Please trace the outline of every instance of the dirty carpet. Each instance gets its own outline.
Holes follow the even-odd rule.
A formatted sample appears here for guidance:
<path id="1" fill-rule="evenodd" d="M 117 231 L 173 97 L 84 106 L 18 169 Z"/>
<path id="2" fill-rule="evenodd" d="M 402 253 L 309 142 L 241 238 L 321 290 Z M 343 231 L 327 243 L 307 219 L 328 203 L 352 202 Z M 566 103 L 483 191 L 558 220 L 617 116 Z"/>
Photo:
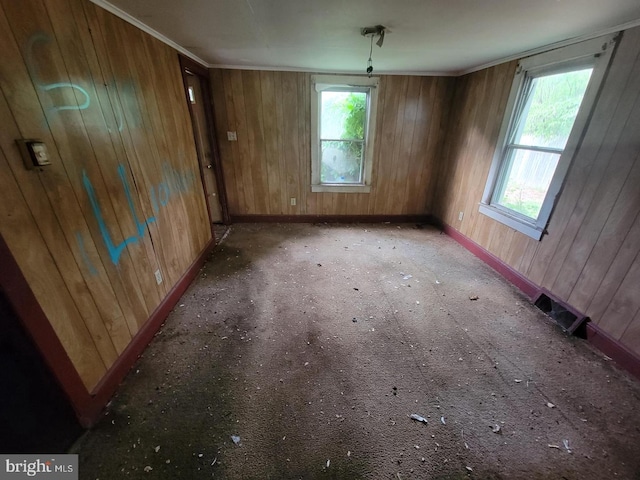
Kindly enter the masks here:
<path id="1" fill-rule="evenodd" d="M 640 386 L 582 340 L 566 335 L 508 282 L 436 229 L 412 225 L 236 224 L 215 251 L 121 386 L 102 420 L 76 444 L 82 479 L 434 479 L 575 479 L 640 478 Z M 410 418 L 417 413 L 425 422 Z"/>

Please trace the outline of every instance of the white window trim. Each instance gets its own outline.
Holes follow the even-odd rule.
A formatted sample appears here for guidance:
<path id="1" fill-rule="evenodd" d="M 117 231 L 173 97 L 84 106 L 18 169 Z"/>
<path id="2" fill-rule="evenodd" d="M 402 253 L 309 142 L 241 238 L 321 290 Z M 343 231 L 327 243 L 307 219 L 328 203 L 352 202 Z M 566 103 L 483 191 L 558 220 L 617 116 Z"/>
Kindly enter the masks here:
<path id="1" fill-rule="evenodd" d="M 479 210 L 483 214 L 537 240 L 541 239 L 545 231 L 571 162 L 582 141 L 615 45 L 618 34 L 612 34 L 525 58 L 520 61 L 515 74 L 499 135 L 497 144 Z M 507 136 L 514 118 L 514 108 L 524 82 L 527 72 L 539 72 L 553 68 L 559 64 L 567 64 L 585 62 L 592 58 L 593 69 L 589 83 L 564 150 L 559 160 L 537 220 L 534 221 L 507 208 L 491 203 L 492 196 L 498 184 L 501 165 L 504 159 Z"/>
<path id="2" fill-rule="evenodd" d="M 311 75 L 311 82 L 311 167 L 311 192 L 353 193 L 369 193 L 371 189 L 371 180 L 374 150 L 374 139 L 377 110 L 377 101 L 379 78 L 375 77 L 332 75 Z M 367 125 L 362 183 L 356 184 L 323 184 L 320 180 L 320 128 L 318 115 L 320 110 L 320 97 L 319 92 L 331 88 L 344 86 L 361 87 L 369 88 L 369 99 Z"/>

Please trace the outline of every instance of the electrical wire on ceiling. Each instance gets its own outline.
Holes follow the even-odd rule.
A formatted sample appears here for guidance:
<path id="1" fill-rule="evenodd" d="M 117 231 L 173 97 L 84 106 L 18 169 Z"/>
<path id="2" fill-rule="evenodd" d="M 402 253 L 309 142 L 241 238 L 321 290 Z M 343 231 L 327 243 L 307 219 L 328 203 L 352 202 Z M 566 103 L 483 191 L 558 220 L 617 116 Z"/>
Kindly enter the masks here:
<path id="1" fill-rule="evenodd" d="M 377 25 L 370 27 L 365 27 L 361 29 L 361 36 L 370 36 L 370 50 L 369 57 L 367 63 L 366 73 L 370 77 L 372 76 L 373 68 L 372 59 L 373 43 L 374 37 L 379 37 L 375 44 L 379 47 L 382 47 L 384 40 L 385 32 L 386 28 L 381 25 Z"/>

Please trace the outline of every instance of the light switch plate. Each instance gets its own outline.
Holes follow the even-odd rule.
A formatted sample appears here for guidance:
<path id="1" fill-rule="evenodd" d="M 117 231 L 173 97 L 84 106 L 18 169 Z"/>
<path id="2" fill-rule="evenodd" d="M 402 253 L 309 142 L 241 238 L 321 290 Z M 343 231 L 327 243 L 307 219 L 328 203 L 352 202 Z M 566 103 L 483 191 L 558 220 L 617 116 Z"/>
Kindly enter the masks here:
<path id="1" fill-rule="evenodd" d="M 17 139 L 15 144 L 17 144 L 25 165 L 26 169 L 32 169 L 35 167 L 41 167 L 51 165 L 51 163 L 47 148 L 45 143 L 39 140 L 33 139 Z"/>

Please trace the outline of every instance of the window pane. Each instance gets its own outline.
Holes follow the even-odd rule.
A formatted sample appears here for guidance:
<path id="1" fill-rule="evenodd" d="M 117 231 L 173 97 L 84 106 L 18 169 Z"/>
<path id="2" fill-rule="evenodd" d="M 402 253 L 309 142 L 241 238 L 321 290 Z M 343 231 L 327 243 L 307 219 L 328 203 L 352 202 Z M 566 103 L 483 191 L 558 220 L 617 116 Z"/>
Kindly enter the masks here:
<path id="1" fill-rule="evenodd" d="M 531 90 L 525 93 L 529 96 L 527 104 L 523 110 L 520 121 L 512 142 L 521 145 L 549 147 L 564 149 L 576 117 L 591 75 L 592 68 L 533 78 L 530 86 Z"/>
<path id="2" fill-rule="evenodd" d="M 367 97 L 366 92 L 345 92 L 323 91 L 321 94 L 321 128 L 320 135 L 321 139 L 329 139 L 333 140 L 342 139 L 353 139 L 364 140 Z"/>
<path id="3" fill-rule="evenodd" d="M 560 154 L 545 153 L 523 149 L 513 149 L 504 166 L 503 181 L 500 189 L 496 193 L 496 201 L 501 205 L 535 220 L 539 214 L 558 162 Z"/>
<path id="4" fill-rule="evenodd" d="M 320 174 L 321 178 L 321 183 L 362 183 L 362 170 L 363 148 L 364 145 L 362 141 L 329 141 L 321 140 L 321 149 L 322 153 Z"/>

